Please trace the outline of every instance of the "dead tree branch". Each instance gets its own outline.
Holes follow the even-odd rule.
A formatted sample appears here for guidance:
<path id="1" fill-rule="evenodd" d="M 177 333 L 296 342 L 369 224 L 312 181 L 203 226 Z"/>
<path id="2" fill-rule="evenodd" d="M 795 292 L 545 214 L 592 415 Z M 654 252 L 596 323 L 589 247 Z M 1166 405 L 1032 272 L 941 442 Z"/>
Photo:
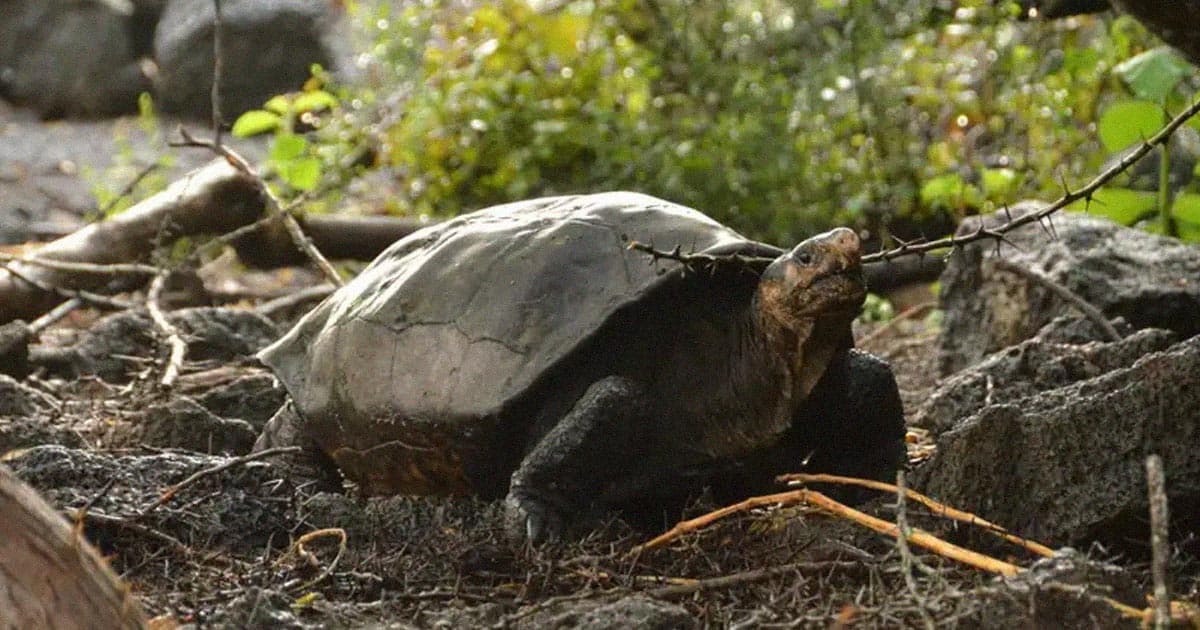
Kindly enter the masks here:
<path id="1" fill-rule="evenodd" d="M 143 507 L 132 520 L 140 520 L 157 508 L 171 501 L 178 493 L 197 482 L 206 477 L 220 473 L 231 468 L 251 462 L 282 454 L 298 453 L 302 448 L 296 446 L 270 448 L 227 460 L 217 465 L 196 472 L 180 482 L 169 487 L 161 493 L 159 498 Z"/>
<path id="2" fill-rule="evenodd" d="M 158 329 L 166 336 L 170 352 L 167 364 L 160 382 L 163 387 L 171 388 L 179 376 L 187 351 L 187 344 L 177 328 L 166 317 L 160 306 L 160 298 L 169 272 L 165 269 L 154 277 L 147 294 L 146 305 L 150 316 Z"/>
<path id="3" fill-rule="evenodd" d="M 51 242 L 26 255 L 31 261 L 13 261 L 0 266 L 0 323 L 18 319 L 32 319 L 71 297 L 84 297 L 74 292 L 101 288 L 112 282 L 112 276 L 93 268 L 86 271 L 50 268 L 41 263 L 49 260 L 100 265 L 146 260 L 150 249 L 147 244 L 159 238 L 171 239 L 186 235 L 225 233 L 253 221 L 262 213 L 262 201 L 253 180 L 222 160 L 217 160 L 172 183 L 167 189 L 135 205 L 121 214 L 87 226 L 69 235 Z M 139 274 L 149 279 L 148 270 L 138 270 Z"/>
<path id="4" fill-rule="evenodd" d="M 345 284 L 336 270 L 310 240 L 294 217 L 286 211 L 282 202 L 252 165 L 242 156 L 228 147 L 213 141 L 197 139 L 181 126 L 178 130 L 183 141 L 169 143 L 173 146 L 199 147 L 206 148 L 223 157 L 227 163 L 246 176 L 250 178 L 264 200 L 268 214 L 278 218 L 284 225 L 296 246 L 319 268 L 329 281 L 339 287 Z"/>
<path id="5" fill-rule="evenodd" d="M 1145 463 L 1150 509 L 1151 547 L 1152 558 L 1151 567 L 1153 590 L 1154 628 L 1158 630 L 1164 630 L 1172 626 L 1170 593 L 1168 581 L 1169 544 L 1168 527 L 1169 516 L 1162 459 L 1159 455 L 1149 455 Z"/>

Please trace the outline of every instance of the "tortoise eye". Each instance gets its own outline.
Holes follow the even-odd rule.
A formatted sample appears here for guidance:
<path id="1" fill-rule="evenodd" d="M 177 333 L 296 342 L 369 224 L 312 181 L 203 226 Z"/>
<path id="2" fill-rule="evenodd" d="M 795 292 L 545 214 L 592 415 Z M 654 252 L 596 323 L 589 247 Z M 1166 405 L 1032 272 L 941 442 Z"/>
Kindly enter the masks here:
<path id="1" fill-rule="evenodd" d="M 807 265 L 811 263 L 813 258 L 811 253 L 807 251 L 799 251 L 794 254 L 793 258 L 803 265 Z"/>

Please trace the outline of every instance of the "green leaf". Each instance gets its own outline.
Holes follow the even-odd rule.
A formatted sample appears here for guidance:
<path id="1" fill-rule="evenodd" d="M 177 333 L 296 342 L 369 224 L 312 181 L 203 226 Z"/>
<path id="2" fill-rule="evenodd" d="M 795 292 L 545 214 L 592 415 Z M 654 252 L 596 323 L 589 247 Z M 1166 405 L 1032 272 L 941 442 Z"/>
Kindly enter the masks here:
<path id="1" fill-rule="evenodd" d="M 331 94 L 323 90 L 315 90 L 300 94 L 292 103 L 293 110 L 298 113 L 322 111 L 328 109 L 332 109 L 338 105 L 338 99 Z"/>
<path id="2" fill-rule="evenodd" d="M 1184 193 L 1176 197 L 1172 207 L 1172 213 L 1176 221 L 1177 234 L 1179 238 L 1191 242 L 1200 242 L 1200 194 L 1192 193 Z"/>
<path id="3" fill-rule="evenodd" d="M 281 133 L 275 137 L 272 143 L 270 154 L 270 159 L 280 163 L 286 162 L 300 157 L 304 152 L 307 146 L 307 141 L 300 135 Z"/>
<path id="4" fill-rule="evenodd" d="M 1177 196 L 1172 205 L 1172 214 L 1179 222 L 1192 224 L 1196 227 L 1200 228 L 1200 194 L 1194 193 L 1184 193 Z"/>
<path id="5" fill-rule="evenodd" d="M 277 95 L 268 100 L 264 105 L 264 109 L 282 116 L 288 114 L 291 110 L 292 106 L 287 96 Z"/>
<path id="6" fill-rule="evenodd" d="M 983 169 L 981 176 L 983 192 L 989 200 L 998 201 L 1004 201 L 1015 193 L 1020 182 L 1020 178 L 1015 170 L 1010 168 L 1000 168 L 992 169 Z"/>
<path id="7" fill-rule="evenodd" d="M 1175 88 L 1181 80 L 1192 73 L 1192 67 L 1167 46 L 1160 46 L 1137 55 L 1116 66 L 1113 70 L 1126 84 L 1136 97 L 1156 103 L 1164 103 L 1166 98 Z"/>
<path id="8" fill-rule="evenodd" d="M 1106 187 L 1096 191 L 1090 204 L 1083 200 L 1078 201 L 1068 206 L 1068 210 L 1081 211 L 1086 211 L 1091 214 L 1105 217 L 1123 225 L 1130 226 L 1146 215 L 1154 211 L 1157 203 L 1157 196 L 1155 192 L 1139 191 L 1122 188 L 1110 188 Z"/>
<path id="9" fill-rule="evenodd" d="M 233 126 L 231 132 L 235 137 L 248 137 L 274 131 L 279 128 L 281 121 L 280 116 L 272 112 L 263 110 L 249 110 L 238 117 Z"/>
<path id="10" fill-rule="evenodd" d="M 303 191 L 313 190 L 319 181 L 320 175 L 320 161 L 316 158 L 301 158 L 277 165 L 282 179 L 295 189 Z"/>
<path id="11" fill-rule="evenodd" d="M 977 207 L 983 200 L 980 191 L 974 186 L 967 183 L 957 174 L 952 173 L 931 178 L 923 184 L 919 193 L 922 204 L 932 209 L 953 209 L 965 207 Z"/>
<path id="12" fill-rule="evenodd" d="M 1115 153 L 1155 134 L 1164 122 L 1164 113 L 1159 105 L 1147 101 L 1127 100 L 1115 103 L 1106 108 L 1098 124 L 1098 130 L 1101 141 L 1107 150 Z"/>

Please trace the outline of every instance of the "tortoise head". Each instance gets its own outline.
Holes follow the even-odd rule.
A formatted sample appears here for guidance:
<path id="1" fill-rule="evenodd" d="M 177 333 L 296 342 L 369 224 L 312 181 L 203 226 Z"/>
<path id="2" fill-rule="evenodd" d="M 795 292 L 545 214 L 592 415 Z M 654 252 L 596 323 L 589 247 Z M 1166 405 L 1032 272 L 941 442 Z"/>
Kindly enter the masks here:
<path id="1" fill-rule="evenodd" d="M 804 240 L 792 250 L 776 259 L 762 274 L 757 291 L 756 304 L 759 315 L 800 335 L 805 335 L 812 324 L 825 318 L 844 319 L 847 324 L 860 312 L 866 293 L 861 263 L 861 241 L 855 232 L 846 228 L 837 228 Z"/>

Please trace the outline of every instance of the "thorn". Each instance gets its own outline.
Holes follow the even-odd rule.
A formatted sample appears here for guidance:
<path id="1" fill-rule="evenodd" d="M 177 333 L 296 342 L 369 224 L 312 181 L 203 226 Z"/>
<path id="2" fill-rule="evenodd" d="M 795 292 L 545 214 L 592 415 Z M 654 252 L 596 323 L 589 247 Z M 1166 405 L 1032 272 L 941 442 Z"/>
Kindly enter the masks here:
<path id="1" fill-rule="evenodd" d="M 1065 173 L 1060 170 L 1058 174 L 1064 193 L 1064 197 L 1071 197 L 1073 194 L 1070 189 L 1065 177 Z"/>

